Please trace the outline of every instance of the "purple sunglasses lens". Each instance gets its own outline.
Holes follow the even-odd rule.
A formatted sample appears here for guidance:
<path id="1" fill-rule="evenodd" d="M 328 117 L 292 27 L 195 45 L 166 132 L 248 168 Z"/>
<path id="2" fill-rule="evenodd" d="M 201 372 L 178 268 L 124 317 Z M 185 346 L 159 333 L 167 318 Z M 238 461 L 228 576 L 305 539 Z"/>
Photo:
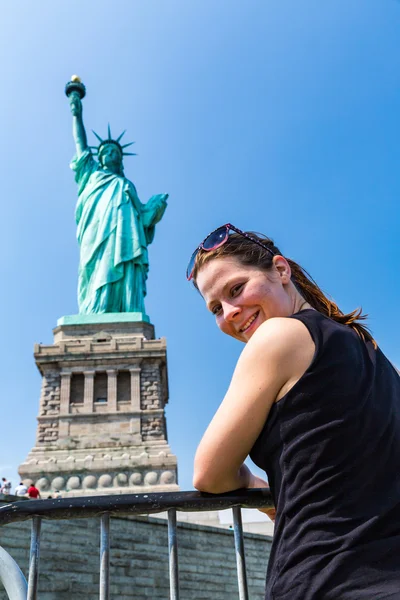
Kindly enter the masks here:
<path id="1" fill-rule="evenodd" d="M 220 246 L 227 240 L 228 234 L 229 229 L 225 226 L 219 228 L 208 236 L 201 245 L 200 248 L 209 251 Z M 199 249 L 198 247 L 193 253 L 190 259 L 186 272 L 186 276 L 189 281 L 192 276 L 196 259 Z"/>
<path id="2" fill-rule="evenodd" d="M 217 247 L 223 243 L 226 239 L 228 234 L 227 228 L 224 226 L 211 233 L 203 242 L 202 246 L 204 250 L 211 250 Z"/>
<path id="3" fill-rule="evenodd" d="M 198 254 L 198 249 L 196 249 L 193 253 L 188 264 L 188 266 L 186 272 L 187 279 L 190 279 L 193 272 L 194 267 L 197 254 Z"/>

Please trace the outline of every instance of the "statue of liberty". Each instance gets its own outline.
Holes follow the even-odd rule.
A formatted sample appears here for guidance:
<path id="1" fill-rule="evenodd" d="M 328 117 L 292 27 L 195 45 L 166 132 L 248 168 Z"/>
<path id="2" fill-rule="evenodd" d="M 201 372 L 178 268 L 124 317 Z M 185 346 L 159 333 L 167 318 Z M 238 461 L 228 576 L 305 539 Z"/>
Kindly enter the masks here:
<path id="1" fill-rule="evenodd" d="M 144 300 L 146 293 L 146 281 L 149 267 L 147 246 L 153 241 L 156 225 L 161 219 L 166 208 L 168 194 L 154 195 L 145 205 L 140 202 L 134 184 L 125 177 L 123 170 L 123 156 L 130 154 L 124 150 L 133 143 L 121 145 L 121 139 L 125 132 L 113 140 L 109 126 L 107 138 L 103 139 L 93 131 L 99 142 L 98 147 L 89 147 L 83 122 L 81 101 L 85 94 L 85 87 L 75 75 L 66 87 L 66 93 L 69 98 L 73 121 L 73 135 L 76 147 L 76 154 L 71 163 L 78 186 L 78 201 L 76 207 L 77 236 L 80 247 L 78 290 L 79 314 L 131 312 L 145 313 Z M 97 162 L 92 154 L 97 154 Z"/>

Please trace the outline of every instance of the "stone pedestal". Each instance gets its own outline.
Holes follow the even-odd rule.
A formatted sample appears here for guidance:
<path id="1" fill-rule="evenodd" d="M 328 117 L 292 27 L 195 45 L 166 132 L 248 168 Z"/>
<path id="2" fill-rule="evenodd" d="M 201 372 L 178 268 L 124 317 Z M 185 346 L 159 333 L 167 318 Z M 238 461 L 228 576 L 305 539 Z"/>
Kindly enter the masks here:
<path id="1" fill-rule="evenodd" d="M 129 320 L 129 313 L 122 313 L 119 321 L 116 314 L 106 322 L 101 322 L 101 315 L 95 315 L 93 321 L 63 317 L 54 331 L 54 345 L 35 345 L 34 357 L 43 378 L 39 412 L 36 444 L 19 468 L 19 473 L 23 481 L 34 480 L 44 498 L 57 489 L 65 496 L 112 494 L 165 491 L 177 491 L 177 460 L 170 450 L 167 439 L 165 408 L 168 398 L 168 386 L 165 339 L 154 339 L 154 326 L 145 321 Z"/>

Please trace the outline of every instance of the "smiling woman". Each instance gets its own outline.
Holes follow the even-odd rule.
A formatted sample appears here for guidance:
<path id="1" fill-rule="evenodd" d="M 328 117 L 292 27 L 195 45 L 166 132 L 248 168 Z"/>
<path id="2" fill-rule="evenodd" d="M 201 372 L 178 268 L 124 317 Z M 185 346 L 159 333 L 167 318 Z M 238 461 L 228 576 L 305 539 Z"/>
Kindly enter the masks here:
<path id="1" fill-rule="evenodd" d="M 248 455 L 266 472 L 276 506 L 276 522 L 273 546 L 268 568 L 266 594 L 267 600 L 320 600 L 325 599 L 364 600 L 397 598 L 400 585 L 398 558 L 400 549 L 400 378 L 360 321 L 365 318 L 359 309 L 346 315 L 321 290 L 297 263 L 284 257 L 270 239 L 246 233 L 228 224 L 209 235 L 193 254 L 187 274 L 199 290 L 221 331 L 245 343 L 228 390 L 197 450 L 194 468 L 194 485 L 201 491 L 220 493 L 243 487 L 266 487 L 268 483 L 253 475 L 243 463 Z"/>

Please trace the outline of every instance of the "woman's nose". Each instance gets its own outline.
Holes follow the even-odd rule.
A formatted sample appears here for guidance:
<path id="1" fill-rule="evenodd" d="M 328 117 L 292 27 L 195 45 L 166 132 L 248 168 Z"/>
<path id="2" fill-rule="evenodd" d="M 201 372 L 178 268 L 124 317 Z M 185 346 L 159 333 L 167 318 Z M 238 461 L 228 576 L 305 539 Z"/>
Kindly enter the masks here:
<path id="1" fill-rule="evenodd" d="M 224 304 L 223 309 L 224 317 L 225 321 L 234 321 L 239 314 L 240 313 L 240 309 L 236 306 L 229 304 Z"/>

